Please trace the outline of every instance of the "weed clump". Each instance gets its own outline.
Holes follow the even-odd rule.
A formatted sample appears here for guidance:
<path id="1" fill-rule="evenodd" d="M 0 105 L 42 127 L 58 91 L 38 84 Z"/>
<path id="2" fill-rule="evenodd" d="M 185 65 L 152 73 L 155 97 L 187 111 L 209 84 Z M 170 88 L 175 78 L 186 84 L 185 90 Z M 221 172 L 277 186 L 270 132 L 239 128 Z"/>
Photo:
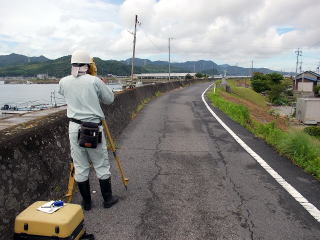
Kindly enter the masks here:
<path id="1" fill-rule="evenodd" d="M 312 126 L 310 127 L 306 127 L 304 130 L 304 132 L 311 136 L 318 137 L 320 140 L 320 127 L 316 126 Z"/>

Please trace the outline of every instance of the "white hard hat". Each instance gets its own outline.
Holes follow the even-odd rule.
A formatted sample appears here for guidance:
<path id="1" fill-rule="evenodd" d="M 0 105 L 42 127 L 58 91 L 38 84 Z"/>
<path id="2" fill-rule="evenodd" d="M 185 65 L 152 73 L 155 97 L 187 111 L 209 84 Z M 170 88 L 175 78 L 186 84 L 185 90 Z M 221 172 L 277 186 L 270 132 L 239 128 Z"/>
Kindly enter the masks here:
<path id="1" fill-rule="evenodd" d="M 84 64 L 89 64 L 91 63 L 91 59 L 90 54 L 83 50 L 77 50 L 73 52 L 71 59 L 71 64 L 75 63 Z"/>

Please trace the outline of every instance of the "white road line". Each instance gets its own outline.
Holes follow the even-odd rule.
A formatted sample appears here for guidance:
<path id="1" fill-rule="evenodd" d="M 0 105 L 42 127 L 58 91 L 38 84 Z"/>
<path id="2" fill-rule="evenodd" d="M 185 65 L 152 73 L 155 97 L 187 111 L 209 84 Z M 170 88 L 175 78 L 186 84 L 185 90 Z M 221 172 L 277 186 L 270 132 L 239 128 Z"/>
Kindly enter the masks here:
<path id="1" fill-rule="evenodd" d="M 210 107 L 205 100 L 204 95 L 207 91 L 212 85 L 210 85 L 202 94 L 201 96 L 203 101 L 205 105 L 209 111 L 213 116 L 229 133 L 254 159 L 277 181 L 288 193 L 308 211 L 319 223 L 320 221 L 320 211 L 312 204 L 305 198 L 291 185 L 287 182 L 274 170 L 256 153 L 244 142 L 218 117 L 213 111 Z"/>

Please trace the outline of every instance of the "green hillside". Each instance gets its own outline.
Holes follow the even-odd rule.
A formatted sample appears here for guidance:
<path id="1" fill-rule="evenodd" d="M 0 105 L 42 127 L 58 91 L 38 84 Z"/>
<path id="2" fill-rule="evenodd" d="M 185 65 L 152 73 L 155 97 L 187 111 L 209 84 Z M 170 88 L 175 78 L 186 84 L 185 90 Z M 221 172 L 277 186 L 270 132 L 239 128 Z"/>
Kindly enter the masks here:
<path id="1" fill-rule="evenodd" d="M 40 63 L 35 63 L 5 67 L 0 68 L 0 76 L 22 76 L 31 77 L 41 73 L 46 73 L 50 76 L 62 77 L 70 74 L 70 60 L 71 56 L 66 56 L 54 60 L 50 60 L 46 62 Z M 105 74 L 125 75 L 129 75 L 131 71 L 131 67 L 120 62 L 111 60 L 106 61 L 96 58 L 96 62 L 98 70 L 98 74 L 107 75 Z M 136 67 L 136 72 L 142 72 L 142 69 L 140 67 Z"/>
<path id="2" fill-rule="evenodd" d="M 66 56 L 53 60 L 49 60 L 45 62 L 39 63 L 30 63 L 18 65 L 9 66 L 0 68 L 0 76 L 19 76 L 32 77 L 42 73 L 50 75 L 48 76 L 62 77 L 70 74 L 70 62 L 71 56 Z M 109 74 L 118 75 L 131 75 L 131 66 L 123 62 L 114 60 L 108 60 L 104 61 L 99 58 L 95 58 L 96 63 L 98 71 L 98 75 L 105 75 Z M 168 71 L 168 66 L 158 65 L 160 66 L 152 65 L 145 66 L 135 66 L 135 73 L 141 73 L 164 72 Z M 181 69 L 173 67 L 171 72 L 177 72 L 181 71 Z"/>
<path id="3" fill-rule="evenodd" d="M 29 57 L 22 55 L 13 53 L 9 55 L 0 55 L 0 67 L 4 67 L 8 66 L 25 64 L 29 63 L 33 63 L 44 62 L 50 60 L 43 56 L 35 57 Z"/>
<path id="4" fill-rule="evenodd" d="M 54 76 L 59 78 L 70 74 L 70 60 L 71 56 L 65 56 L 54 60 L 50 60 L 42 56 L 38 57 L 28 57 L 16 54 L 6 55 L 0 56 L 0 77 L 9 76 L 18 76 L 33 77 L 39 74 L 47 74 L 50 76 Z M 198 61 L 190 61 L 178 63 L 171 63 L 171 72 L 198 72 L 210 74 L 222 74 L 226 71 L 228 75 L 250 75 L 252 70 L 248 68 L 244 68 L 235 66 L 231 66 L 226 64 L 222 65 L 218 65 L 211 61 L 200 60 Z M 99 75 L 105 75 L 110 74 L 123 76 L 127 76 L 131 74 L 131 58 L 124 61 L 108 60 L 103 60 L 99 58 L 95 58 Z M 134 72 L 137 73 L 155 73 L 168 72 L 168 62 L 164 61 L 151 61 L 147 59 L 141 59 L 137 58 L 135 61 L 136 66 Z M 273 72 L 272 70 L 264 68 L 254 68 L 252 71 L 266 73 Z"/>
<path id="5" fill-rule="evenodd" d="M 61 77 L 69 74 L 70 72 L 70 56 L 65 57 L 59 58 L 55 60 L 51 60 L 41 63 L 30 63 L 22 65 L 11 66 L 5 67 L 0 68 L 0 76 L 22 76 L 31 77 L 41 73 L 46 73 L 50 75 L 51 76 Z"/>

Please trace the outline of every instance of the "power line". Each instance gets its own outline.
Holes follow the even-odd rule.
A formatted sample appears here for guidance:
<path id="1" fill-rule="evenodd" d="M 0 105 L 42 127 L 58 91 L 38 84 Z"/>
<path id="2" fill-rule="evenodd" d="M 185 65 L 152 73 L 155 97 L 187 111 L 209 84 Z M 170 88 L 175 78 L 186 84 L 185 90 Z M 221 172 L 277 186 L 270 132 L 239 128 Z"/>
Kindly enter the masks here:
<path id="1" fill-rule="evenodd" d="M 148 40 L 149 40 L 154 47 L 161 52 L 164 50 L 162 49 L 155 44 L 148 35 L 144 32 L 143 32 Z"/>

